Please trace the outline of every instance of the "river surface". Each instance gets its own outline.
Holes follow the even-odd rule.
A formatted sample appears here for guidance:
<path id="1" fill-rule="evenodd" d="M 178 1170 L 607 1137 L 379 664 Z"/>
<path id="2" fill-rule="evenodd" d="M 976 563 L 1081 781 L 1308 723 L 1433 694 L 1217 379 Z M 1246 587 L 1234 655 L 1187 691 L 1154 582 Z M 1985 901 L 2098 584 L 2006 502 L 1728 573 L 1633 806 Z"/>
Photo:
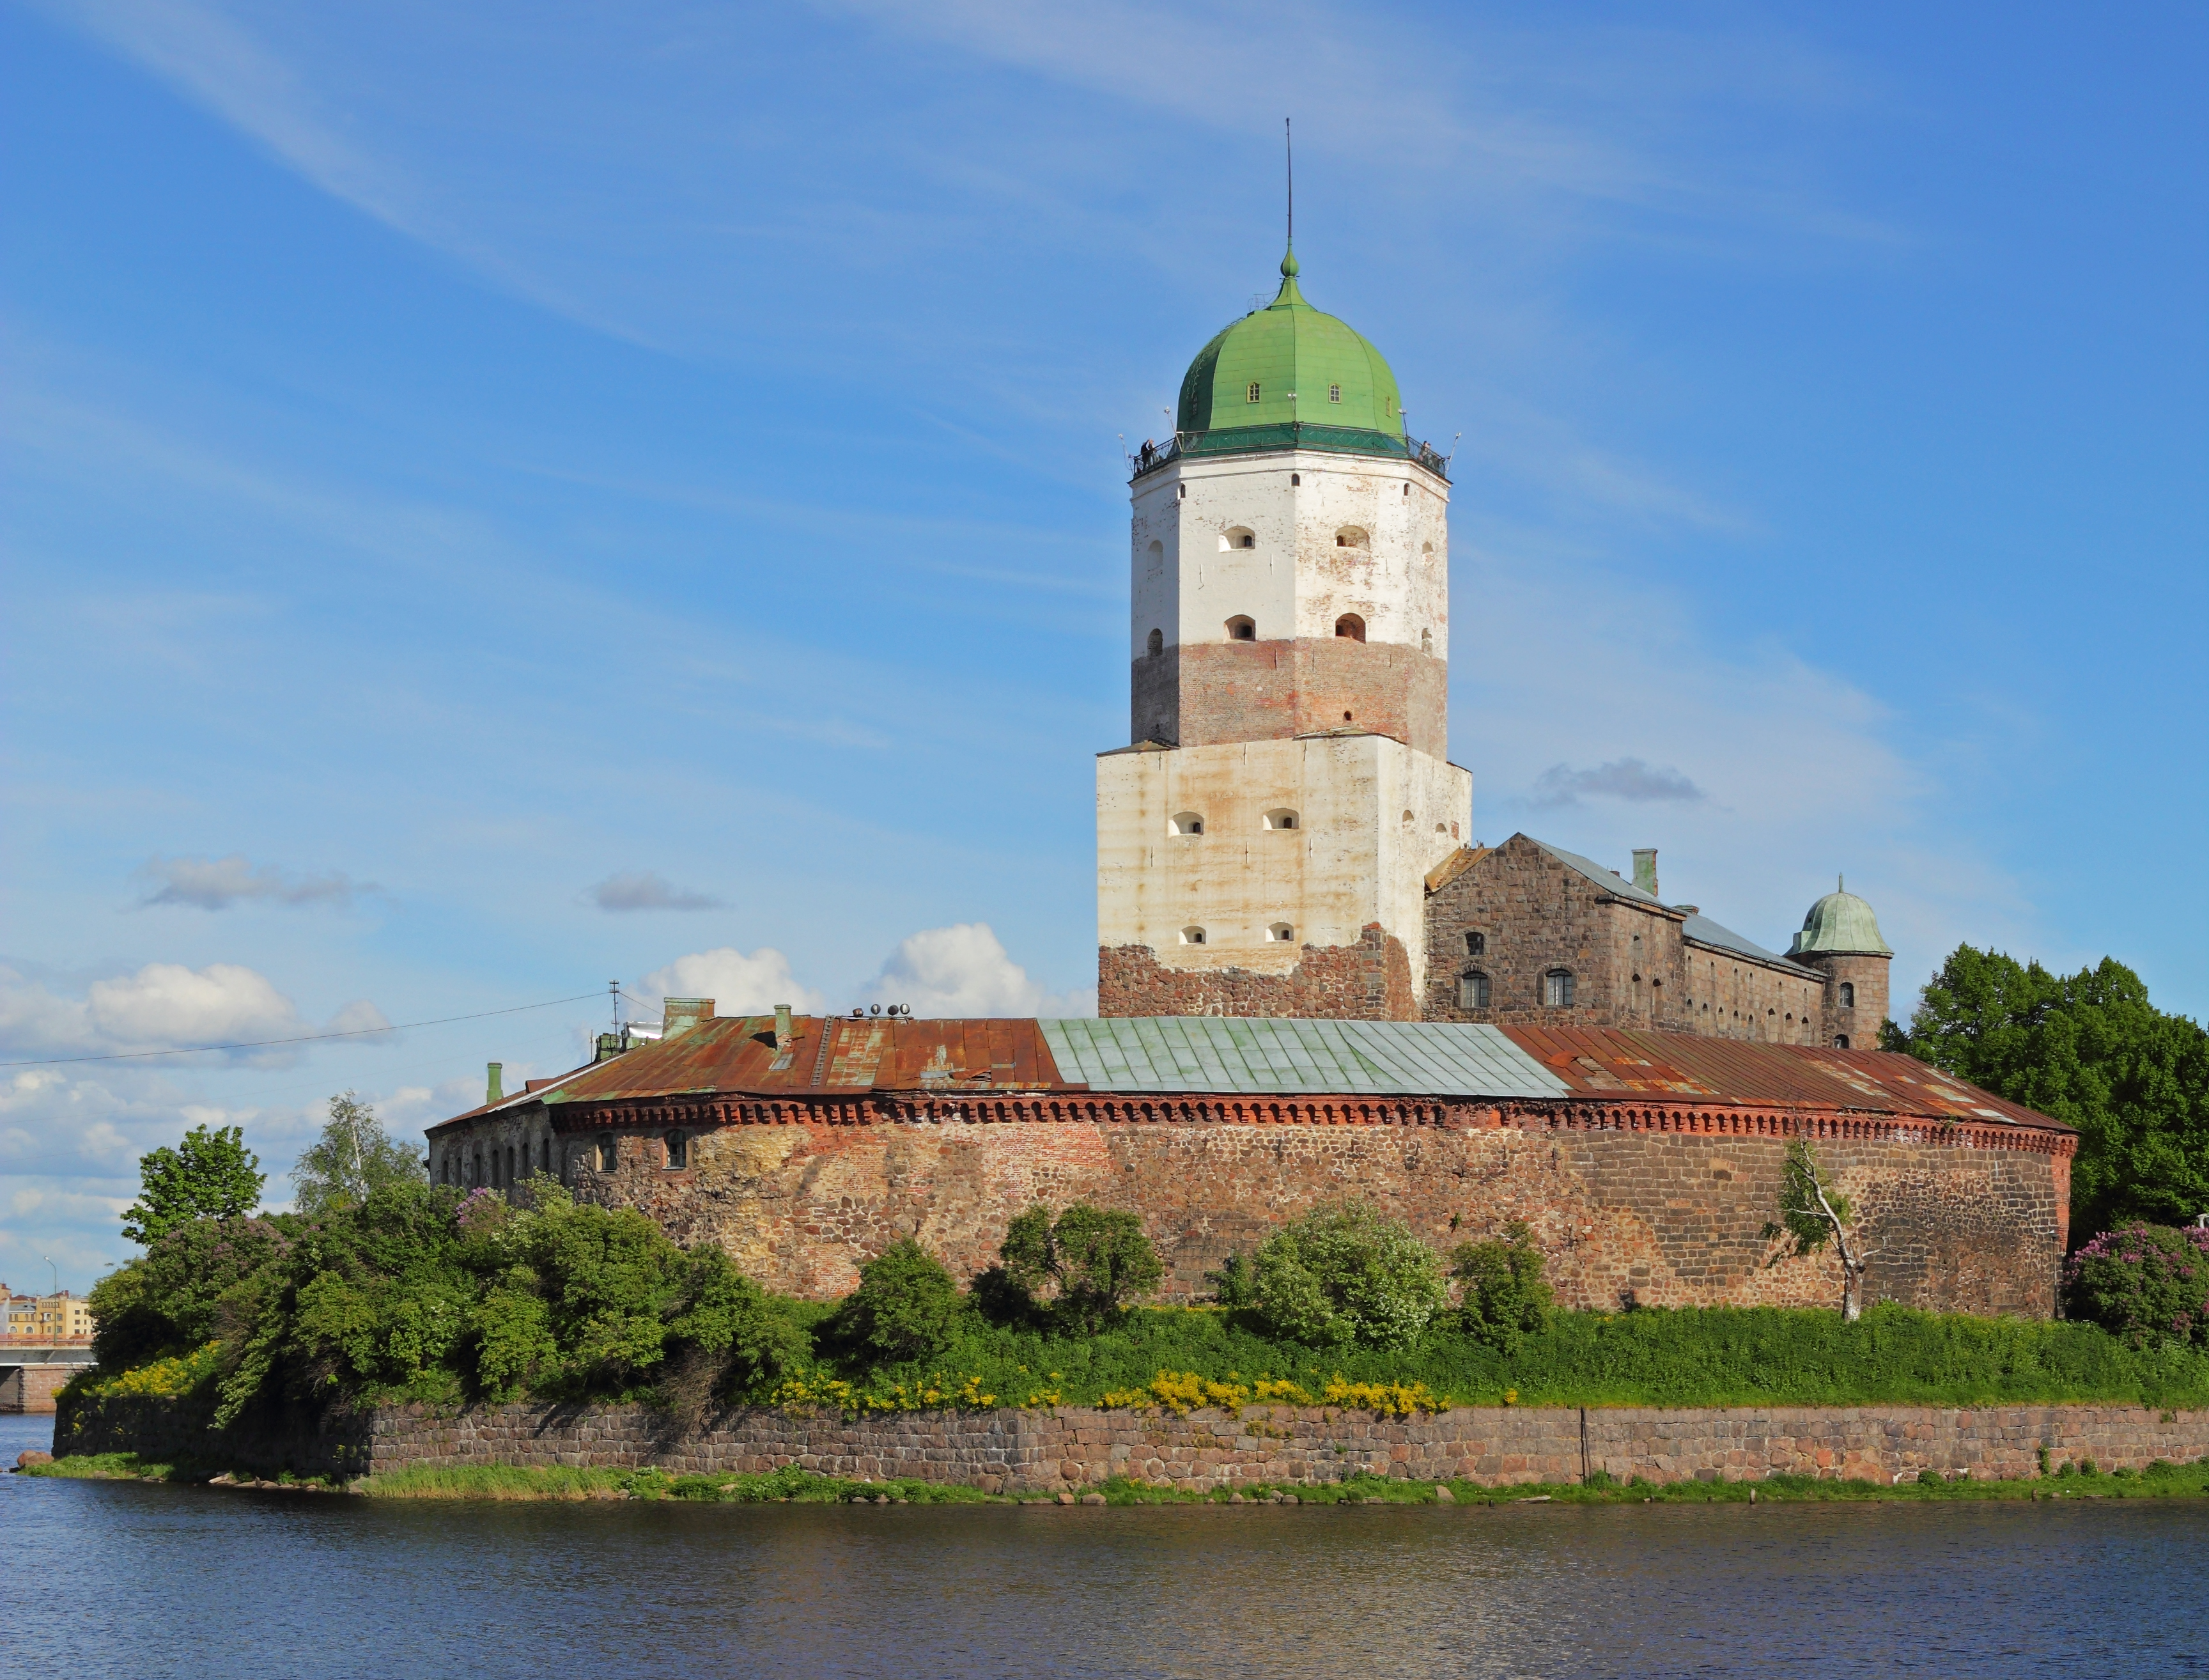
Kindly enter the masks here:
<path id="1" fill-rule="evenodd" d="M 2209 1503 L 2152 1501 L 1863 1506 L 1049 1508 L 394 1502 L 0 1475 L 0 1538 L 10 1613 L 0 1620 L 0 1673 L 63 1677 L 598 1677 L 882 1676 L 1275 1677 L 1857 1676 L 2209 1675 Z M 51 1442 L 51 1418 L 0 1418 L 4 1458 Z"/>

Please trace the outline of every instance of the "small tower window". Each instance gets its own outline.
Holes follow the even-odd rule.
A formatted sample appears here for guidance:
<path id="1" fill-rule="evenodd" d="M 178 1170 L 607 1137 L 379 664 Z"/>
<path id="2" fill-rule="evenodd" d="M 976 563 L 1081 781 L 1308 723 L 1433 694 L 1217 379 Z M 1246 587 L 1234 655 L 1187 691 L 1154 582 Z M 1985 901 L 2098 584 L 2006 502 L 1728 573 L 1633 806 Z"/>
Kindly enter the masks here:
<path id="1" fill-rule="evenodd" d="M 1433 652 L 1433 636 L 1430 629 L 1423 629 L 1421 633 L 1421 650 L 1424 654 L 1431 655 Z"/>
<path id="2" fill-rule="evenodd" d="M 1840 983 L 1839 990 L 1840 1007 L 1852 1010 L 1856 1004 L 1856 993 L 1853 983 L 1845 981 Z"/>
<path id="3" fill-rule="evenodd" d="M 1363 642 L 1366 638 L 1365 624 L 1362 617 L 1355 614 L 1345 614 L 1339 617 L 1334 625 L 1334 634 L 1337 638 Z"/>
<path id="4" fill-rule="evenodd" d="M 1204 832 L 1204 821 L 1201 814 L 1191 811 L 1184 811 L 1175 816 L 1171 820 L 1171 828 L 1173 834 L 1185 836 L 1201 836 Z"/>
<path id="5" fill-rule="evenodd" d="M 1269 942 L 1287 942 L 1293 941 L 1294 930 L 1292 924 L 1285 922 L 1270 924 L 1267 936 Z"/>
<path id="6" fill-rule="evenodd" d="M 1221 551 L 1255 548 L 1255 533 L 1245 527 L 1231 527 L 1221 533 L 1218 545 Z"/>
<path id="7" fill-rule="evenodd" d="M 1154 628 L 1149 632 L 1147 639 L 1147 650 L 1149 656 L 1155 658 L 1162 654 L 1164 648 L 1164 636 L 1161 629 Z"/>
<path id="8" fill-rule="evenodd" d="M 1368 533 L 1358 527 L 1344 527 L 1337 531 L 1335 540 L 1337 547 L 1360 549 L 1367 547 L 1369 543 Z"/>
<path id="9" fill-rule="evenodd" d="M 1252 641 L 1256 640 L 1255 623 L 1249 617 L 1239 616 L 1228 620 L 1225 627 L 1229 640 Z"/>
<path id="10" fill-rule="evenodd" d="M 1206 930 L 1201 926 L 1189 926 L 1181 930 L 1181 942 L 1186 945 L 1201 945 L 1206 943 Z"/>
<path id="11" fill-rule="evenodd" d="M 616 1170 L 617 1163 L 617 1142 L 615 1137 L 610 1135 L 599 1139 L 597 1147 L 598 1171 L 611 1173 Z"/>
<path id="12" fill-rule="evenodd" d="M 1571 1008 L 1574 1000 L 1574 977 L 1570 971 L 1560 968 L 1550 971 L 1544 976 L 1544 999 L 1546 1006 L 1553 1008 Z"/>
<path id="13" fill-rule="evenodd" d="M 1851 1048 L 1849 1036 L 1845 1034 L 1836 1035 L 1833 1042 L 1834 1047 L 1844 1049 Z"/>
<path id="14" fill-rule="evenodd" d="M 1247 388 L 1247 400 L 1251 403 L 1256 403 L 1261 400 L 1261 388 L 1260 382 L 1251 381 Z"/>
<path id="15" fill-rule="evenodd" d="M 1292 830 L 1300 826 L 1297 813 L 1289 809 L 1277 809 L 1265 813 L 1262 821 L 1264 828 L 1269 830 Z"/>
<path id="16" fill-rule="evenodd" d="M 1248 550 L 1255 548 L 1255 533 L 1245 533 L 1242 536 L 1237 546 Z"/>
<path id="17" fill-rule="evenodd" d="M 682 1131 L 670 1131 L 665 1136 L 665 1163 L 668 1169 L 683 1169 L 687 1167 L 687 1135 Z"/>
<path id="18" fill-rule="evenodd" d="M 1468 970 L 1460 976 L 1459 983 L 1459 1008 L 1469 1010 L 1485 1010 L 1490 1008 L 1490 984 L 1489 976 L 1478 971 Z"/>
<path id="19" fill-rule="evenodd" d="M 1328 387 L 1328 400 L 1331 403 L 1339 404 L 1342 401 L 1340 384 L 1333 383 Z"/>
<path id="20" fill-rule="evenodd" d="M 1484 931 L 1468 931 L 1464 934 L 1466 954 L 1472 956 L 1485 955 L 1485 935 Z"/>

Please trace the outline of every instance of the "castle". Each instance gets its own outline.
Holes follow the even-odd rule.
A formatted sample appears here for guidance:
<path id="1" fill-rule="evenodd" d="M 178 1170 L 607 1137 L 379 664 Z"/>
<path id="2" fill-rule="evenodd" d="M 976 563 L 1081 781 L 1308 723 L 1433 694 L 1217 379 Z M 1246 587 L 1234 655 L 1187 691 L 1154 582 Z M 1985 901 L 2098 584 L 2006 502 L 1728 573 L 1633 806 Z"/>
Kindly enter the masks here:
<path id="1" fill-rule="evenodd" d="M 1448 461 L 1407 435 L 1394 376 L 1370 342 L 1302 298 L 1294 253 L 1283 257 L 1278 295 L 1208 341 L 1183 378 L 1173 440 L 1137 456 L 1131 485 L 1130 745 L 1099 756 L 1097 784 L 1099 1013 L 1109 1016 L 1243 1015 L 1636 1026 L 1777 1043 L 1873 1047 L 1887 1009 L 1888 950 L 1869 906 L 1840 890 L 1817 901 L 1786 956 L 1766 950 L 1688 906 L 1660 901 L 1654 849 L 1635 852 L 1633 880 L 1521 834 L 1495 849 L 1472 846 L 1472 775 L 1448 760 Z"/>
<path id="2" fill-rule="evenodd" d="M 1767 1227 L 1789 1144 L 1807 1140 L 1856 1210 L 1874 1296 L 1947 1310 L 2050 1314 L 2066 1237 L 2073 1129 L 1877 1048 L 1891 954 L 1869 904 L 1841 890 L 1818 899 L 1785 955 L 1659 895 L 1654 850 L 1636 852 L 1630 877 L 1522 834 L 1491 848 L 1472 842 L 1472 776 L 1447 760 L 1448 461 L 1407 436 L 1393 373 L 1362 336 L 1303 301 L 1291 253 L 1277 295 L 1206 344 L 1183 382 L 1175 437 L 1132 462 L 1130 738 L 1097 760 L 1099 1019 L 1056 1021 L 717 1015 L 712 999 L 670 999 L 657 1040 L 605 1035 L 594 1063 L 509 1095 L 494 1075 L 485 1104 L 430 1129 L 431 1174 L 442 1183 L 507 1189 L 542 1171 L 587 1200 L 646 1209 L 682 1242 L 713 1241 L 768 1287 L 821 1298 L 850 1290 L 865 1258 L 912 1236 L 967 1275 L 991 1262 L 1009 1218 L 1032 1201 L 1088 1201 L 1137 1212 L 1167 1262 L 1166 1298 L 1200 1297 L 1207 1273 L 1300 1212 L 1348 1197 L 1379 1207 L 1439 1247 L 1527 1223 L 1567 1305 L 1835 1303 L 1839 1275 L 1832 1256 L 1781 1262 Z"/>

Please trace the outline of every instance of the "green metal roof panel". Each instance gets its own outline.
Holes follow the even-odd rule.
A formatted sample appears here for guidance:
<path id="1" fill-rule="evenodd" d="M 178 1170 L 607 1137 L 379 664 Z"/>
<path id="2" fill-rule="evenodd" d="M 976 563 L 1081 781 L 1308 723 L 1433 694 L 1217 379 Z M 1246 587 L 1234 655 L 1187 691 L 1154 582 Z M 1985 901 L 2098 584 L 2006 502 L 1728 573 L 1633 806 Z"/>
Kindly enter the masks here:
<path id="1" fill-rule="evenodd" d="M 1281 286 L 1271 305 L 1254 310 L 1213 336 L 1193 360 L 1183 382 L 1175 424 L 1180 435 L 1302 422 L 1385 435 L 1400 441 L 1404 433 L 1399 389 L 1387 364 L 1369 342 L 1338 318 L 1315 309 L 1302 298 L 1297 281 L 1297 265 L 1292 253 L 1283 259 Z M 1259 389 L 1256 401 L 1249 395 L 1253 384 Z"/>
<path id="2" fill-rule="evenodd" d="M 1063 1079 L 1099 1090 L 1125 1092 L 1371 1094 L 1550 1099 L 1571 1095 L 1571 1087 L 1495 1027 L 1478 1024 L 1325 1021 L 1262 1018 L 1170 1017 L 1046 1020 L 1038 1023 Z"/>

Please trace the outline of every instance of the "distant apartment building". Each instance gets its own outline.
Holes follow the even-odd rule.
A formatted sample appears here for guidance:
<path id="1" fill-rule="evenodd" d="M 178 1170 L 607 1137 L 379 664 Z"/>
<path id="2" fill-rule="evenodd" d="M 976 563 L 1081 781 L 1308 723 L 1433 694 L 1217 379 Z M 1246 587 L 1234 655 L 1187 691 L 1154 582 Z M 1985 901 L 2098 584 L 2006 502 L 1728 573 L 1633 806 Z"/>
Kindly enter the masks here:
<path id="1" fill-rule="evenodd" d="M 64 1290 L 57 1294 L 39 1297 L 9 1293 L 7 1297 L 6 1334 L 12 1338 L 59 1340 L 90 1337 L 94 1332 L 94 1321 L 87 1301 Z"/>

